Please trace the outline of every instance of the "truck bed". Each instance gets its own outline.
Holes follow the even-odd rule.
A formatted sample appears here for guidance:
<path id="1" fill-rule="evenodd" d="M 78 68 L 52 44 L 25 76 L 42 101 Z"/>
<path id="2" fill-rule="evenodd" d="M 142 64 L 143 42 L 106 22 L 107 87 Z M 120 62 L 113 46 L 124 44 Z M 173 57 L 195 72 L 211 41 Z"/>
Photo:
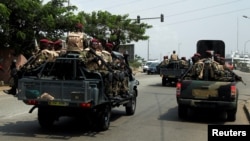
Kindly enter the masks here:
<path id="1" fill-rule="evenodd" d="M 171 68 L 160 68 L 160 75 L 166 76 L 170 78 L 177 78 L 181 76 L 185 71 L 187 69 L 183 69 Z"/>
<path id="2" fill-rule="evenodd" d="M 101 85 L 99 84 L 101 83 L 95 80 L 77 80 L 71 81 L 73 80 L 67 81 L 68 80 L 60 81 L 56 80 L 36 79 L 28 78 L 24 78 L 19 80 L 19 84 L 18 97 L 19 100 L 27 101 L 28 100 L 36 100 L 41 104 L 45 104 L 57 106 L 79 106 L 80 103 L 85 103 L 93 101 L 96 104 L 102 103 L 104 101 L 104 97 L 100 94 L 101 89 L 100 91 L 97 87 L 97 85 Z"/>
<path id="3" fill-rule="evenodd" d="M 230 89 L 231 91 L 231 87 L 235 86 L 235 83 L 229 82 L 208 81 L 200 80 L 183 80 L 181 84 L 181 98 L 184 99 L 204 99 L 223 100 L 230 100 L 231 94 Z"/>

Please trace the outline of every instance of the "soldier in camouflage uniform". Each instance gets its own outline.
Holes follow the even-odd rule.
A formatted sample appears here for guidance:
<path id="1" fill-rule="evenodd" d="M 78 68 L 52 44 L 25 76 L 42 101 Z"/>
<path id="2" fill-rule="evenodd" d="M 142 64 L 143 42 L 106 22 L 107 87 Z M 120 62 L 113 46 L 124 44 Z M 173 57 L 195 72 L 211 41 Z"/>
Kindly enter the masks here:
<path id="1" fill-rule="evenodd" d="M 169 61 L 168 56 L 164 56 L 163 59 L 163 60 L 160 64 L 161 68 L 163 66 L 165 66 L 169 64 Z"/>
<path id="2" fill-rule="evenodd" d="M 38 50 L 29 58 L 25 64 L 18 69 L 16 67 L 17 66 L 13 65 L 12 65 L 12 77 L 14 82 L 12 86 L 11 90 L 5 91 L 5 93 L 11 94 L 15 95 L 16 93 L 16 89 L 18 86 L 18 80 L 26 71 L 26 73 L 33 72 L 33 70 L 34 70 L 39 67 L 46 61 L 46 57 L 42 52 L 43 50 L 47 50 L 49 47 L 51 43 L 49 40 L 45 39 L 42 39 L 41 38 L 39 47 L 40 46 L 39 50 Z M 34 75 L 36 73 L 32 74 Z M 16 73 L 13 73 L 14 72 Z"/>
<path id="3" fill-rule="evenodd" d="M 182 67 L 183 68 L 188 68 L 188 60 L 187 62 L 186 57 L 181 57 L 181 61 L 180 59 Z"/>
<path id="4" fill-rule="evenodd" d="M 198 53 L 195 53 L 192 58 L 193 66 L 191 72 L 191 76 L 196 79 L 202 79 L 202 72 L 204 67 L 204 63 L 202 62 L 200 58 L 202 56 Z"/>
<path id="5" fill-rule="evenodd" d="M 85 53 L 83 54 L 85 54 L 83 59 L 88 70 L 93 71 L 99 71 L 101 68 L 102 63 L 100 59 L 98 59 L 98 55 L 99 56 L 101 57 L 102 53 L 102 50 L 101 52 L 99 41 L 96 39 L 92 39 L 90 43 L 90 47 L 85 48 L 83 52 Z"/>
<path id="6" fill-rule="evenodd" d="M 103 77 L 105 94 L 109 97 L 111 97 L 113 96 L 112 87 L 112 75 L 111 71 L 109 67 L 111 67 L 112 58 L 110 53 L 104 50 L 100 42 L 96 39 L 92 39 L 90 43 L 90 47 L 85 48 L 83 52 L 84 52 L 84 55 L 82 55 L 82 59 L 84 62 L 87 69 L 92 72 L 99 72 Z"/>
<path id="7" fill-rule="evenodd" d="M 213 51 L 207 50 L 206 53 L 206 55 L 204 59 L 203 58 L 204 66 L 204 70 L 203 75 L 204 73 L 204 79 L 207 80 L 217 80 L 219 76 L 220 77 L 222 75 L 221 72 L 224 72 L 219 69 L 220 67 L 220 66 L 219 62 L 218 62 L 213 59 L 214 55 L 213 57 Z"/>
<path id="8" fill-rule="evenodd" d="M 27 70 L 31 70 L 40 66 L 49 59 L 48 58 L 52 59 L 53 54 L 52 56 L 51 54 L 50 56 L 49 49 L 51 45 L 51 41 L 50 41 L 47 39 L 41 39 L 39 42 L 39 50 L 35 51 L 32 57 L 28 59 L 28 61 L 26 62 L 22 68 L 23 69 Z"/>

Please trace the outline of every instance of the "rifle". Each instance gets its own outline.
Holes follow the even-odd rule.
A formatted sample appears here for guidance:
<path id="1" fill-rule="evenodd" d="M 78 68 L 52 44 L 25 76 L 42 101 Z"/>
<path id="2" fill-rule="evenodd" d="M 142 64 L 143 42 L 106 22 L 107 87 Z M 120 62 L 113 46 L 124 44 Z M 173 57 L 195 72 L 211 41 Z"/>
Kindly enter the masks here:
<path id="1" fill-rule="evenodd" d="M 96 56 L 98 59 L 99 60 L 101 60 L 102 64 L 103 64 L 107 67 L 109 71 L 113 72 L 113 69 L 109 66 L 111 65 L 106 64 L 108 63 L 106 62 L 105 61 L 101 56 L 97 55 L 95 51 L 93 50 L 95 49 L 89 48 L 89 52 Z"/>
<path id="2" fill-rule="evenodd" d="M 242 77 L 239 76 L 234 72 L 228 68 L 226 70 L 230 72 L 230 73 L 234 75 L 236 81 L 240 81 L 245 85 L 247 84 L 243 81 Z"/>
<path id="3" fill-rule="evenodd" d="M 20 69 L 25 68 L 29 65 L 33 63 L 37 60 L 37 57 L 41 54 L 41 50 L 40 50 L 36 53 L 34 54 L 36 55 L 32 55 L 22 67 L 22 68 Z"/>

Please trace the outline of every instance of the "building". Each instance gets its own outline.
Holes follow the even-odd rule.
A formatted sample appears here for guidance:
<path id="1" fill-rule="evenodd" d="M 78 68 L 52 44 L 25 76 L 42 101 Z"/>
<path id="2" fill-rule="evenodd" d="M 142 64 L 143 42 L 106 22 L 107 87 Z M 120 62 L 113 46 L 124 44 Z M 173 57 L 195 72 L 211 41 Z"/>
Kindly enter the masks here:
<path id="1" fill-rule="evenodd" d="M 121 53 L 125 53 L 127 51 L 129 55 L 128 58 L 128 60 L 134 60 L 135 53 L 133 52 L 135 52 L 134 49 L 134 44 L 125 44 L 123 45 L 119 45 L 119 52 Z"/>

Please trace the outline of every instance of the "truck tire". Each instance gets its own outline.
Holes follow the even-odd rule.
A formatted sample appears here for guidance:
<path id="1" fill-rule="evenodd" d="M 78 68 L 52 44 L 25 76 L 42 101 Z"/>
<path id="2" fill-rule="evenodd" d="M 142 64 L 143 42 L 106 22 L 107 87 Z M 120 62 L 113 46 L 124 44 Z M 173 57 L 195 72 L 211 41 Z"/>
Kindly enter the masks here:
<path id="1" fill-rule="evenodd" d="M 186 118 L 187 118 L 188 114 L 188 107 L 187 107 L 183 105 L 179 105 L 178 108 L 178 114 L 179 118 L 183 119 Z"/>
<path id="2" fill-rule="evenodd" d="M 55 117 L 53 116 L 53 112 L 50 111 L 44 108 L 40 108 L 42 107 L 38 108 L 38 119 L 39 123 L 42 128 L 47 129 L 52 127 L 55 120 Z"/>
<path id="3" fill-rule="evenodd" d="M 162 77 L 162 86 L 166 86 L 166 81 L 167 83 L 166 78 L 166 77 Z"/>
<path id="4" fill-rule="evenodd" d="M 130 101 L 126 106 L 125 108 L 127 116 L 128 115 L 134 115 L 136 108 L 136 98 L 137 92 L 135 89 L 133 92 L 133 96 L 130 100 Z"/>
<path id="5" fill-rule="evenodd" d="M 230 110 L 228 111 L 227 112 L 227 120 L 230 121 L 235 121 L 236 119 L 236 110 Z"/>
<path id="6" fill-rule="evenodd" d="M 97 124 L 97 130 L 100 131 L 105 131 L 109 129 L 110 123 L 111 112 L 111 108 L 107 103 L 104 107 L 100 108 L 97 114 L 97 122 L 96 120 Z"/>

